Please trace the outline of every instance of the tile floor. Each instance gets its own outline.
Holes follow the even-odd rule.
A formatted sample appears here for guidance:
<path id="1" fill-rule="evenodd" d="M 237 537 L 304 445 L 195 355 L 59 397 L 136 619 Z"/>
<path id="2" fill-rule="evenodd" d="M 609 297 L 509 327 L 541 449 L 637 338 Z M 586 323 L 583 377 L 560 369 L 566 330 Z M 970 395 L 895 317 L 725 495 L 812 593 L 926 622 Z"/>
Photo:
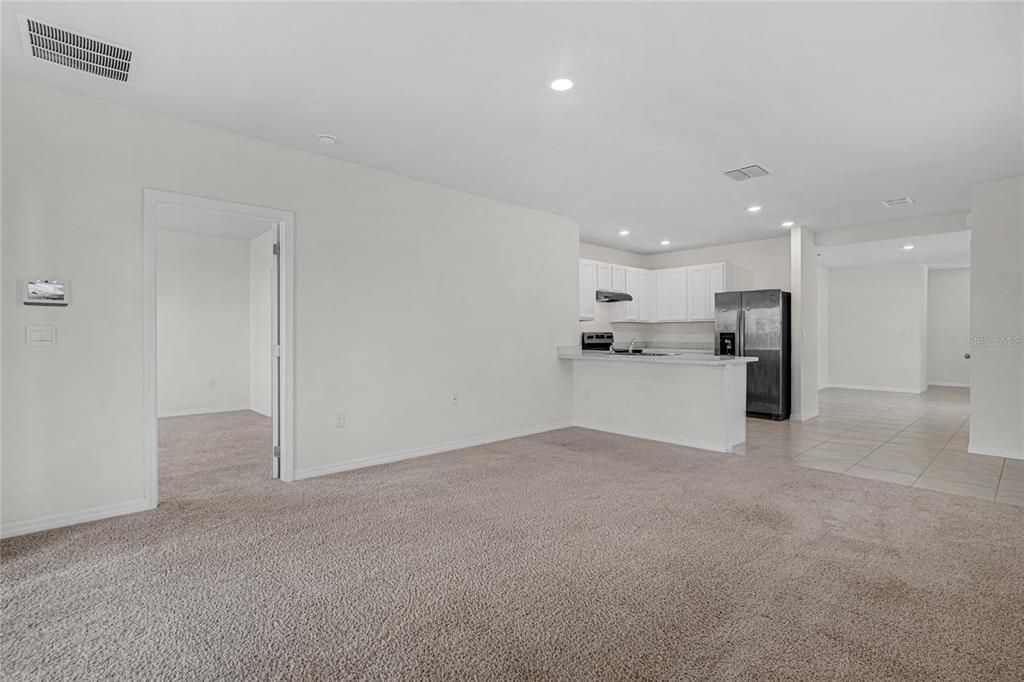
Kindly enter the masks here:
<path id="1" fill-rule="evenodd" d="M 967 453 L 968 436 L 969 390 L 964 388 L 933 387 L 921 395 L 825 388 L 819 395 L 819 416 L 806 422 L 747 419 L 747 441 L 737 450 L 748 455 L 787 459 L 800 466 L 843 473 L 849 475 L 1020 505 L 1024 505 L 1024 461 Z"/>

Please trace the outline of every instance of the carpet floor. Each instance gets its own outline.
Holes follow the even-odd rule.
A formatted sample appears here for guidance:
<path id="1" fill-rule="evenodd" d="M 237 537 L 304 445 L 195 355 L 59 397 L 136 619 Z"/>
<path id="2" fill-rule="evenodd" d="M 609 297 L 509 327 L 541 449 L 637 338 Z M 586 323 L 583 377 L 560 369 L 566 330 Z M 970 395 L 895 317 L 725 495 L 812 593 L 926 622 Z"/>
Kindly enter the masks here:
<path id="1" fill-rule="evenodd" d="M 3 541 L 2 668 L 6 679 L 717 679 L 806 679 L 1003 680 L 1024 679 L 1024 508 L 791 466 L 785 462 L 724 455 L 571 428 L 292 484 L 268 481 L 269 420 L 245 412 L 161 420 L 161 506 L 153 511 Z"/>

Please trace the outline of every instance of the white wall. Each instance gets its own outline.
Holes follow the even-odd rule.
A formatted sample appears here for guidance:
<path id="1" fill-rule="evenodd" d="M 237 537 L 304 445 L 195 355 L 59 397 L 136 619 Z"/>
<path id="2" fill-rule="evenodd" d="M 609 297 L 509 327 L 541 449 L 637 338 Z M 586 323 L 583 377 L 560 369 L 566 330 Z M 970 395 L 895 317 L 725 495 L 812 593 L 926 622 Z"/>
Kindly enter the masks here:
<path id="1" fill-rule="evenodd" d="M 829 384 L 835 386 L 918 392 L 927 388 L 927 312 L 928 270 L 923 264 L 887 264 L 859 267 L 829 269 Z"/>
<path id="2" fill-rule="evenodd" d="M 3 81 L 3 296 L 14 301 L 17 280 L 35 276 L 63 277 L 73 282 L 73 304 L 65 310 L 3 306 L 2 514 L 5 526 L 46 517 L 134 507 L 144 496 L 144 453 L 142 309 L 142 190 L 147 187 L 293 211 L 295 215 L 295 461 L 298 472 L 413 449 L 563 424 L 571 420 L 571 366 L 556 359 L 555 347 L 576 341 L 578 228 L 574 221 L 6 77 Z M 57 323 L 60 343 L 51 349 L 24 345 L 26 323 Z M 347 427 L 334 428 L 338 412 L 347 413 Z"/>
<path id="3" fill-rule="evenodd" d="M 817 281 L 818 285 L 817 295 L 818 301 L 817 309 L 818 313 L 817 325 L 818 333 L 818 374 L 817 381 L 819 390 L 828 387 L 829 356 L 829 269 L 819 266 L 817 269 L 818 277 Z"/>
<path id="4" fill-rule="evenodd" d="M 249 253 L 249 341 L 248 405 L 250 409 L 266 416 L 271 416 L 272 411 L 271 354 L 272 337 L 271 333 L 272 259 L 273 232 L 271 231 L 251 240 L 247 245 Z"/>
<path id="5" fill-rule="evenodd" d="M 1024 178 L 1014 178 L 973 187 L 971 195 L 971 335 L 975 343 L 971 348 L 971 391 L 970 452 L 1024 458 L 1024 436 L 1021 425 L 1024 414 L 1024 302 L 1024 287 L 1022 269 L 1024 230 Z"/>
<path id="6" fill-rule="evenodd" d="M 605 262 L 651 269 L 678 267 L 716 262 L 727 262 L 732 266 L 734 290 L 763 289 L 790 289 L 790 263 L 789 236 L 770 239 L 647 255 L 641 255 L 584 243 L 580 243 L 580 257 Z M 714 343 L 714 322 L 637 324 L 633 323 L 608 323 L 609 306 L 597 304 L 595 320 L 580 322 L 581 331 L 606 331 L 611 329 L 619 340 L 628 341 L 632 338 L 645 341 L 670 342 L 691 342 Z"/>
<path id="7" fill-rule="evenodd" d="M 249 402 L 249 247 L 248 242 L 173 230 L 157 230 L 157 317 L 158 351 L 157 357 L 158 415 L 166 416 L 213 411 L 247 409 Z"/>
<path id="8" fill-rule="evenodd" d="M 928 291 L 927 378 L 930 385 L 968 386 L 970 382 L 970 360 L 964 359 L 964 354 L 971 352 L 967 341 L 970 334 L 970 269 L 930 270 L 928 276 Z"/>

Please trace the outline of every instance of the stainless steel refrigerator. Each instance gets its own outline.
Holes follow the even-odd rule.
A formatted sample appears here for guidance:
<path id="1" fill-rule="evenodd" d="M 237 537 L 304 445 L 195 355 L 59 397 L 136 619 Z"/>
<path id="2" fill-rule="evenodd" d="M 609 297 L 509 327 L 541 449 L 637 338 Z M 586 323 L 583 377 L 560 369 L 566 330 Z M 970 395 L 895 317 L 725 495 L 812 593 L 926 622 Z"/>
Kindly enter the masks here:
<path id="1" fill-rule="evenodd" d="M 790 293 L 777 289 L 764 290 L 723 292 L 715 294 L 715 330 L 716 354 L 756 357 L 758 361 L 747 364 L 747 416 L 782 420 L 790 418 L 791 401 Z"/>

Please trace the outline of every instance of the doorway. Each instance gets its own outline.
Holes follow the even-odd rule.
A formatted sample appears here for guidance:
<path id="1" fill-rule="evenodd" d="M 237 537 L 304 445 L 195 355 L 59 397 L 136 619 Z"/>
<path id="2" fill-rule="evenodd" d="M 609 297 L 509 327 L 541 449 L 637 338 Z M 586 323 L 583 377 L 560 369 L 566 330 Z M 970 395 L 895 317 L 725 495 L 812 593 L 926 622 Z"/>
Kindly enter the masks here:
<path id="1" fill-rule="evenodd" d="M 293 481 L 294 462 L 293 439 L 293 213 L 286 211 L 145 188 L 143 197 L 145 461 L 146 499 L 150 509 L 158 505 L 158 438 L 160 419 L 229 413 L 269 417 L 271 437 L 259 459 L 267 478 Z M 174 284 L 174 296 L 160 288 L 160 278 Z M 244 287 L 246 310 L 240 312 L 239 287 Z M 235 283 L 239 277 L 244 263 L 245 284 Z"/>

